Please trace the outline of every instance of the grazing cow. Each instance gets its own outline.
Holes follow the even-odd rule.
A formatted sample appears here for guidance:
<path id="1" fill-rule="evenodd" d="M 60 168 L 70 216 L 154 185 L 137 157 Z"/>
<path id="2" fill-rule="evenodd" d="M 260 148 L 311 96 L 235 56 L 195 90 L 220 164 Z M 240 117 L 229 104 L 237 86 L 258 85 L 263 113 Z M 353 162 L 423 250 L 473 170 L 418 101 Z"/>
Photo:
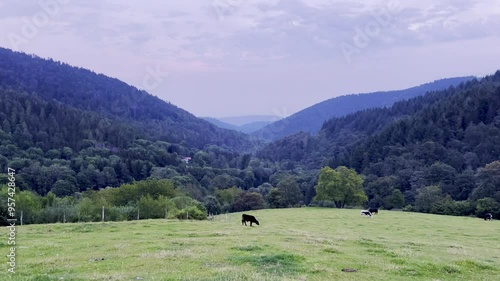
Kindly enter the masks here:
<path id="1" fill-rule="evenodd" d="M 492 216 L 493 217 L 491 213 L 486 213 L 484 217 L 485 222 L 487 220 L 492 220 Z"/>
<path id="2" fill-rule="evenodd" d="M 252 223 L 254 223 L 258 225 L 259 225 L 259 223 L 255 217 L 251 215 L 243 214 L 242 217 L 242 226 L 244 223 L 245 227 L 247 225 L 246 223 L 247 221 L 250 222 L 250 226 L 252 226 Z"/>
<path id="3" fill-rule="evenodd" d="M 361 210 L 360 215 L 370 216 L 368 217 L 372 218 L 372 213 L 368 210 Z"/>
<path id="4" fill-rule="evenodd" d="M 378 214 L 378 208 L 370 208 L 368 211 L 373 214 Z"/>

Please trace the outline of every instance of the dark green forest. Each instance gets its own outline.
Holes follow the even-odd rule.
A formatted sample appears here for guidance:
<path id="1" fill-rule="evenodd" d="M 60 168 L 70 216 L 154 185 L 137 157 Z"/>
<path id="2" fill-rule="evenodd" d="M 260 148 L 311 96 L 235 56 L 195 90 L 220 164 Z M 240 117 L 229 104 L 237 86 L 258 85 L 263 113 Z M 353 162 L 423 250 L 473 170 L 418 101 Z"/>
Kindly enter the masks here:
<path id="1" fill-rule="evenodd" d="M 290 162 L 315 169 L 326 165 L 334 168 L 343 165 L 353 168 L 365 176 L 364 187 L 369 199 L 368 206 L 390 208 L 404 206 L 393 206 L 390 201 L 395 191 L 404 194 L 404 205 L 409 210 L 447 214 L 468 215 L 473 214 L 478 202 L 488 204 L 487 209 L 498 215 L 500 204 L 500 83 L 500 72 L 479 80 L 470 81 L 443 91 L 431 92 L 423 96 L 396 103 L 390 108 L 369 109 L 326 121 L 317 137 L 302 133 L 293 135 L 268 145 L 256 154 L 260 157 L 272 161 Z M 426 202 L 427 206 L 421 206 L 421 202 Z"/>
<path id="2" fill-rule="evenodd" d="M 207 215 L 263 208 L 282 208 L 308 205 L 334 207 L 335 202 L 317 200 L 316 191 L 321 168 L 345 166 L 360 174 L 363 180 L 362 186 L 367 199 L 364 206 L 453 215 L 482 215 L 485 211 L 500 215 L 500 72 L 482 79 L 468 81 L 441 91 L 432 91 L 423 96 L 397 102 L 389 107 L 367 109 L 326 121 L 317 135 L 301 132 L 267 144 L 245 134 L 219 128 L 147 93 L 113 78 L 62 63 L 0 48 L 0 170 L 7 172 L 8 168 L 15 169 L 15 183 L 17 187 L 17 210 L 24 210 L 24 223 L 46 223 L 60 221 L 99 221 L 100 207 L 105 206 L 112 220 L 144 218 L 180 218 L 205 219 Z M 6 195 L 11 176 L 0 174 L 1 200 L 0 217 L 6 217 Z"/>
<path id="3" fill-rule="evenodd" d="M 51 60 L 46 60 L 33 55 L 28 55 L 0 48 L 0 88 L 25 92 L 39 97 L 45 100 L 56 101 L 66 106 L 86 111 L 98 113 L 128 123 L 132 126 L 137 127 L 151 139 L 184 144 L 190 147 L 203 148 L 210 145 L 216 145 L 232 150 L 251 150 L 255 144 L 244 134 L 229 130 L 221 129 L 175 106 L 119 80 L 81 68 L 73 67 L 67 64 Z"/>

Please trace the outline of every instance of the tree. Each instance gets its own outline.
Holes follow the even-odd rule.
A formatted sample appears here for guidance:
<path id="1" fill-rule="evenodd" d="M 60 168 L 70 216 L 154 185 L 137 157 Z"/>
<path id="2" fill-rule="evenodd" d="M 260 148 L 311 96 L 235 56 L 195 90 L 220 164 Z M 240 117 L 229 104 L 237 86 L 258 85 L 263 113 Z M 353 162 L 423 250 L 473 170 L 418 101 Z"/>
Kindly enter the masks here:
<path id="1" fill-rule="evenodd" d="M 212 179 L 212 187 L 216 189 L 226 189 L 235 186 L 235 181 L 233 177 L 229 175 L 225 174 L 223 175 L 219 175 Z"/>
<path id="2" fill-rule="evenodd" d="M 318 184 L 315 186 L 317 195 L 315 197 L 315 201 L 334 201 L 337 208 L 342 208 L 348 205 L 360 205 L 367 201 L 367 197 L 362 187 L 363 182 L 363 178 L 359 175 L 355 171 L 344 166 L 340 166 L 334 170 L 329 167 L 325 167 L 321 169 Z"/>
<path id="3" fill-rule="evenodd" d="M 261 209 L 265 208 L 265 202 L 263 197 L 261 194 L 253 192 L 243 192 L 236 196 L 236 197 L 232 206 L 233 211 L 237 212 L 250 210 L 254 210 Z"/>
<path id="4" fill-rule="evenodd" d="M 221 212 L 221 205 L 215 196 L 212 196 L 210 195 L 205 197 L 204 202 L 206 208 L 208 213 L 213 214 L 220 214 Z"/>
<path id="5" fill-rule="evenodd" d="M 277 188 L 279 190 L 280 194 L 281 205 L 285 207 L 292 207 L 300 203 L 302 199 L 302 193 L 300 188 L 297 182 L 295 177 L 289 176 L 282 180 L 278 183 Z"/>
<path id="6" fill-rule="evenodd" d="M 394 176 L 389 176 L 376 178 L 368 183 L 370 174 L 365 181 L 365 191 L 369 199 L 369 206 L 375 208 L 379 207 L 383 198 L 390 196 L 397 185 L 397 178 Z"/>
<path id="7" fill-rule="evenodd" d="M 457 173 L 455 169 L 449 165 L 445 164 L 441 162 L 436 162 L 428 168 L 426 172 L 426 177 L 427 181 L 430 185 L 439 184 L 443 192 L 450 195 L 454 199 L 460 199 L 461 191 L 455 184 L 455 180 Z"/>
<path id="8" fill-rule="evenodd" d="M 500 192 L 500 161 L 495 161 L 491 163 L 486 165 L 485 167 L 478 170 L 477 177 L 479 181 L 478 186 L 472 193 L 471 196 L 472 199 L 475 200 L 488 197 L 494 197 L 497 192 Z"/>
<path id="9" fill-rule="evenodd" d="M 393 189 L 392 194 L 384 198 L 384 207 L 387 209 L 398 209 L 402 208 L 405 204 L 405 199 L 403 193 L 398 189 Z"/>
<path id="10" fill-rule="evenodd" d="M 60 197 L 69 196 L 73 194 L 78 191 L 78 188 L 72 183 L 66 180 L 57 180 L 52 189 L 51 190 L 55 195 Z"/>
<path id="11" fill-rule="evenodd" d="M 418 190 L 417 195 L 415 199 L 415 209 L 419 212 L 429 213 L 434 205 L 444 198 L 442 191 L 440 187 L 436 185 L 424 187 Z"/>
<path id="12" fill-rule="evenodd" d="M 460 196 L 456 199 L 461 200 L 467 200 L 470 195 L 472 191 L 476 186 L 475 176 L 473 171 L 469 168 L 468 168 L 460 174 L 458 174 L 456 180 L 455 179 L 455 184 L 460 191 Z"/>
<path id="13" fill-rule="evenodd" d="M 476 215 L 480 216 L 484 216 L 485 213 L 492 213 L 496 215 L 500 214 L 500 203 L 496 202 L 494 199 L 490 198 L 484 198 L 477 200 L 476 207 Z"/>
<path id="14" fill-rule="evenodd" d="M 232 205 L 235 199 L 239 194 L 243 192 L 241 189 L 233 187 L 233 188 L 224 189 L 220 190 L 216 190 L 215 194 L 218 201 L 223 205 L 227 204 L 228 205 Z"/>
<path id="15" fill-rule="evenodd" d="M 281 208 L 286 207 L 282 205 L 282 203 L 283 201 L 281 197 L 282 195 L 280 191 L 276 188 L 272 188 L 269 192 L 267 196 L 267 201 L 269 205 L 270 208 Z"/>

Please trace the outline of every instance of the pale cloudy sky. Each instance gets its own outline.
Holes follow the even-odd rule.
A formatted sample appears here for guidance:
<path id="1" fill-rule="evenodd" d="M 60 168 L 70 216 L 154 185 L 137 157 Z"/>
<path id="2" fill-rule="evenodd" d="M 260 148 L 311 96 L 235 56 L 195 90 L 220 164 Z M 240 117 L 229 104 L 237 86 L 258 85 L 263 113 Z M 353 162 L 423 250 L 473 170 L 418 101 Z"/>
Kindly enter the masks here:
<path id="1" fill-rule="evenodd" d="M 329 98 L 346 94 L 406 88 L 445 77 L 472 75 L 485 76 L 500 68 L 500 0 L 444 0 L 399 1 L 389 0 L 374 1 L 354 0 L 169 0 L 134 1 L 128 0 L 0 0 L 0 46 L 55 59 L 111 76 L 143 89 L 196 115 L 217 117 L 256 114 L 285 116 Z"/>

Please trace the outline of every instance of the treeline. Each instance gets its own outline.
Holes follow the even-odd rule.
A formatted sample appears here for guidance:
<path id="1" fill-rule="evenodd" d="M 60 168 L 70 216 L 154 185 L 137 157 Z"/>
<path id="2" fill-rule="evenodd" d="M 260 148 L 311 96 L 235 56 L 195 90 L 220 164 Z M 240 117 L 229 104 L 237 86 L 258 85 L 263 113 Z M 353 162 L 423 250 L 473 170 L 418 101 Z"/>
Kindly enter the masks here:
<path id="1" fill-rule="evenodd" d="M 21 221 L 21 211 L 23 224 L 37 224 L 63 222 L 83 222 L 102 221 L 102 208 L 104 207 L 105 221 L 113 221 L 166 218 L 171 219 L 191 219 L 204 220 L 210 215 L 268 208 L 297 207 L 305 204 L 303 198 L 300 187 L 295 178 L 291 176 L 287 176 L 275 187 L 267 183 L 259 187 L 248 190 L 232 187 L 216 190 L 213 194 L 204 196 L 201 200 L 194 199 L 183 188 L 177 188 L 171 180 L 160 180 L 150 179 L 121 185 L 121 187 L 77 192 L 69 196 L 56 196 L 52 191 L 43 196 L 28 190 L 16 189 L 15 202 L 16 217 Z M 2 224 L 7 223 L 8 214 L 7 209 L 8 188 L 6 175 L 0 175 L 0 220 Z"/>
<path id="2" fill-rule="evenodd" d="M 15 198 L 16 217 L 20 223 L 22 213 L 23 224 L 34 224 L 64 222 L 83 222 L 102 221 L 102 210 L 104 206 L 105 221 L 115 221 L 160 218 L 196 219 L 201 220 L 207 218 L 207 210 L 204 203 L 197 201 L 175 189 L 172 182 L 165 180 L 149 180 L 124 185 L 118 188 L 111 188 L 79 193 L 72 196 L 58 197 L 50 191 L 45 197 L 29 191 L 21 191 L 17 190 Z M 3 186 L 1 190 L 1 197 L 2 205 L 0 213 L 3 218 L 2 223 L 6 223 L 6 209 L 7 187 Z"/>

